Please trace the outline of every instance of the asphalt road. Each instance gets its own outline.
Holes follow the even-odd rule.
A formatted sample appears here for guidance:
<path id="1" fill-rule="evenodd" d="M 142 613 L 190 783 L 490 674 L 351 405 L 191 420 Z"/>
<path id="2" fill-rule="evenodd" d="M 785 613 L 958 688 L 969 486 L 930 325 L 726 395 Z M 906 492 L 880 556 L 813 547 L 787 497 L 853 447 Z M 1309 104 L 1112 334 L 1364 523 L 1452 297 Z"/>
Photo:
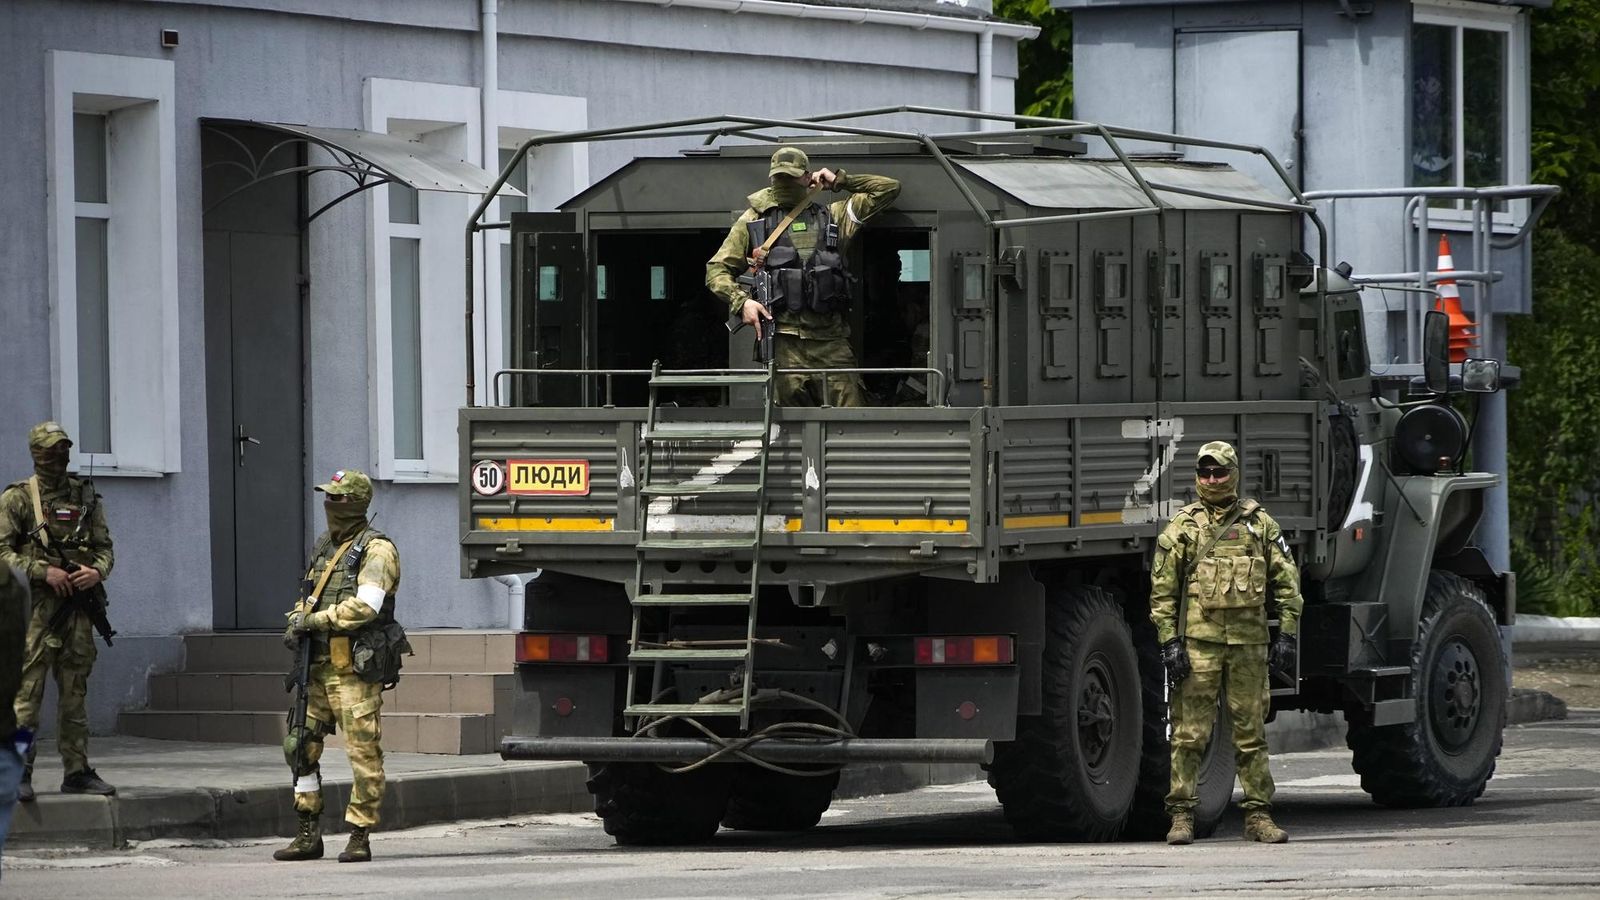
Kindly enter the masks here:
<path id="1" fill-rule="evenodd" d="M 1600 896 L 1600 856 L 1592 830 L 1600 818 L 1600 715 L 1589 713 L 1573 719 L 1510 728 L 1496 778 L 1474 807 L 1443 810 L 1387 810 L 1366 800 L 1342 750 L 1287 754 L 1275 758 L 1279 820 L 1292 834 L 1289 845 L 1269 847 L 1242 842 L 1237 814 L 1230 814 L 1216 837 L 1180 849 L 1158 844 L 1041 845 L 1014 839 L 990 790 L 981 783 L 935 787 L 908 794 L 840 801 L 816 830 L 795 836 L 723 831 L 709 847 L 691 851 L 618 848 L 592 816 L 563 814 L 376 833 L 371 865 L 341 865 L 333 860 L 343 838 L 329 840 L 329 858 L 311 863 L 274 863 L 269 851 L 284 842 L 151 843 L 116 852 L 7 852 L 0 896 L 30 898 L 447 896 L 805 898 L 1148 896 L 1239 894 L 1298 897 L 1515 895 Z"/>

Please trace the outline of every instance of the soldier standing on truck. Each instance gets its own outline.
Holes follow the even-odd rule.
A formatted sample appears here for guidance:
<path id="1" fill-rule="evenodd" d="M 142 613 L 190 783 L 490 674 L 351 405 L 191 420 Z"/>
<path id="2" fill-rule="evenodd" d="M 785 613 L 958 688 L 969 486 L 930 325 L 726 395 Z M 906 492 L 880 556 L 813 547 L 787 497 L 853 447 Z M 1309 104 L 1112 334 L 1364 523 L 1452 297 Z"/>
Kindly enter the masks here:
<path id="1" fill-rule="evenodd" d="M 896 179 L 823 168 L 810 172 L 808 155 L 796 147 L 782 147 L 771 156 L 769 186 L 748 196 L 749 208 L 737 218 L 720 248 L 707 264 L 706 286 L 729 305 L 729 312 L 756 329 L 758 341 L 766 328 L 776 328 L 773 351 L 778 368 L 854 368 L 855 360 L 844 314 L 850 303 L 851 280 L 843 253 L 866 220 L 891 206 L 901 187 Z M 817 376 L 781 375 L 776 386 L 777 402 L 783 405 L 819 405 L 825 400 L 833 406 L 865 406 L 865 394 L 859 377 L 853 374 L 827 375 L 826 391 Z M 764 269 L 771 275 L 771 310 L 746 292 L 736 279 L 740 274 Z M 824 206 L 812 199 L 820 189 L 851 192 L 848 198 Z"/>
<path id="2" fill-rule="evenodd" d="M 1239 498 L 1240 474 L 1236 450 L 1230 444 L 1215 440 L 1199 448 L 1195 481 L 1200 501 L 1186 505 L 1160 534 L 1152 568 L 1151 619 L 1156 627 L 1171 690 L 1171 778 L 1165 807 L 1171 819 L 1168 844 L 1192 844 L 1200 765 L 1212 735 L 1219 693 L 1225 689 L 1245 813 L 1245 839 L 1267 843 L 1286 843 L 1288 834 L 1274 823 L 1270 811 L 1274 789 L 1265 734 L 1265 713 L 1270 702 L 1269 669 L 1294 671 L 1295 639 L 1302 606 L 1298 570 L 1277 522 L 1254 500 Z M 1280 621 L 1280 632 L 1269 653 L 1268 603 L 1269 584 Z"/>

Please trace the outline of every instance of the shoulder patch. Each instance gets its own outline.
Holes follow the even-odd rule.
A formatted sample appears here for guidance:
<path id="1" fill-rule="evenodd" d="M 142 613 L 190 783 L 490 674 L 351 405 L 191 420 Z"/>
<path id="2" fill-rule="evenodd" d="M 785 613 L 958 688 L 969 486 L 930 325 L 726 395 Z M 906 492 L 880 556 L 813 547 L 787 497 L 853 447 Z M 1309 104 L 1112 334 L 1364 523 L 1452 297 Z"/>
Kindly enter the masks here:
<path id="1" fill-rule="evenodd" d="M 1165 551 L 1171 551 L 1174 547 L 1176 542 L 1165 531 L 1157 537 L 1157 541 L 1160 548 Z"/>

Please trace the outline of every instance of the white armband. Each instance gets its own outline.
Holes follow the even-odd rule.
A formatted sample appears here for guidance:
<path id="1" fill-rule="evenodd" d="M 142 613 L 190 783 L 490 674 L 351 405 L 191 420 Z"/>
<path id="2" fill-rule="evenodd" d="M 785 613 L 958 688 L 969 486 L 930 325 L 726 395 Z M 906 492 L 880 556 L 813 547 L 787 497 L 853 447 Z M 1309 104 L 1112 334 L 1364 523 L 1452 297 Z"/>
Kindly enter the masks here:
<path id="1" fill-rule="evenodd" d="M 357 598 L 365 602 L 376 611 L 381 611 L 386 595 L 383 588 L 375 584 L 360 584 L 356 592 Z"/>

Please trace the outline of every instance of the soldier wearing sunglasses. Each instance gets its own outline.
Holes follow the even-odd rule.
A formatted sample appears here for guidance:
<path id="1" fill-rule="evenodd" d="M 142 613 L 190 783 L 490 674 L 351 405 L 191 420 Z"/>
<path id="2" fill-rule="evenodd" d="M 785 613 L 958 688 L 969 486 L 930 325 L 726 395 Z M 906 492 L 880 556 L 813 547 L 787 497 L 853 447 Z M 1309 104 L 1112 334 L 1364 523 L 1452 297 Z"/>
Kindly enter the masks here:
<path id="1" fill-rule="evenodd" d="M 1182 508 L 1160 535 L 1152 569 L 1151 618 L 1156 627 L 1168 676 L 1172 733 L 1171 782 L 1165 805 L 1171 820 L 1168 844 L 1192 844 L 1199 769 L 1217 716 L 1217 697 L 1225 690 L 1245 814 L 1245 839 L 1267 843 L 1285 843 L 1288 834 L 1274 823 L 1270 811 L 1274 787 L 1269 768 L 1265 721 L 1269 701 L 1269 668 L 1293 671 L 1301 606 L 1298 570 L 1279 526 L 1255 500 L 1239 498 L 1239 458 L 1231 444 L 1215 440 L 1202 446 L 1197 456 L 1196 487 L 1201 499 Z M 1269 650 L 1267 596 L 1270 582 L 1281 631 Z"/>

